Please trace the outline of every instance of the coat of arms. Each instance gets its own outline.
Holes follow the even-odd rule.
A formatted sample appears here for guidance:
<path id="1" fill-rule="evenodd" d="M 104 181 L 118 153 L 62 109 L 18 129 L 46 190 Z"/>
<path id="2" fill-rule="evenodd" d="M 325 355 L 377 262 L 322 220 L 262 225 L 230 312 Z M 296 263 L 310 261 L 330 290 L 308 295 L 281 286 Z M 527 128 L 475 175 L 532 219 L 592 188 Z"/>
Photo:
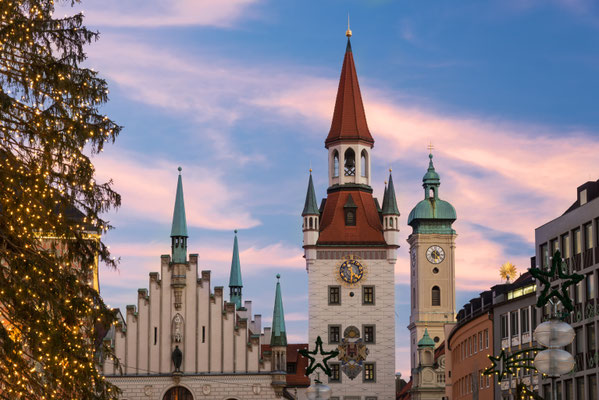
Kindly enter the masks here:
<path id="1" fill-rule="evenodd" d="M 340 345 L 338 346 L 339 354 L 338 358 L 341 362 L 341 370 L 352 380 L 360 374 L 363 368 L 362 367 L 363 362 L 369 353 L 368 349 L 364 343 L 357 328 L 353 326 L 350 326 L 345 329 L 343 338 Z"/>

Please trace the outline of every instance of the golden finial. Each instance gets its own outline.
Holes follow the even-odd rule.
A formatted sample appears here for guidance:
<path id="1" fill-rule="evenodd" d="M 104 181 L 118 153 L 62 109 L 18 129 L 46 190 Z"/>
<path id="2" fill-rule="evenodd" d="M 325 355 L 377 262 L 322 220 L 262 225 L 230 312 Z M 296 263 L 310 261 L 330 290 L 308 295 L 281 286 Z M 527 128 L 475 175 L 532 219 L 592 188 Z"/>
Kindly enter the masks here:
<path id="1" fill-rule="evenodd" d="M 348 38 L 352 36 L 352 32 L 350 28 L 350 21 L 349 12 L 348 14 L 348 27 L 346 33 L 346 35 Z"/>
<path id="2" fill-rule="evenodd" d="M 392 168 L 390 166 L 389 170 L 390 174 L 392 172 Z"/>
<path id="3" fill-rule="evenodd" d="M 433 149 L 434 151 L 434 145 L 433 147 L 432 141 L 430 141 L 428 146 L 427 147 L 430 153 L 432 153 Z"/>
<path id="4" fill-rule="evenodd" d="M 506 280 L 507 284 L 508 283 L 510 282 L 510 278 L 514 278 L 516 276 L 517 270 L 515 265 L 510 262 L 505 262 L 502 266 L 499 271 L 500 272 L 500 276 L 501 278 Z"/>
<path id="5" fill-rule="evenodd" d="M 312 168 L 310 168 L 309 170 L 310 174 L 312 172 Z"/>

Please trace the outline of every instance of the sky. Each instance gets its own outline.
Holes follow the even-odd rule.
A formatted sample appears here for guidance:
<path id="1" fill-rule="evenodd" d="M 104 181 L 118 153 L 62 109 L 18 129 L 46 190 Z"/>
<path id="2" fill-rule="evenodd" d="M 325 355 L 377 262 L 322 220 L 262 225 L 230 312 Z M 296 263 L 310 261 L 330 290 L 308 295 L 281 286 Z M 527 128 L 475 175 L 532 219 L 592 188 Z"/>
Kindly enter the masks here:
<path id="1" fill-rule="evenodd" d="M 301 216 L 311 166 L 318 199 L 325 196 L 328 183 L 324 142 L 330 126 L 346 41 L 347 13 L 351 14 L 352 46 L 369 128 L 375 140 L 372 156 L 373 194 L 381 199 L 388 168 L 392 168 L 402 222 L 399 255 L 395 270 L 396 298 L 396 369 L 409 377 L 409 276 L 407 215 L 424 194 L 421 181 L 428 164 L 428 143 L 434 143 L 435 168 L 441 177 L 440 197 L 452 203 L 457 211 L 456 283 L 458 307 L 499 281 L 499 266 L 510 260 L 524 273 L 534 252 L 534 229 L 561 214 L 575 201 L 577 185 L 599 178 L 599 101 L 599 3 L 592 0 L 347 1 L 203 0 L 106 0 L 59 8 L 59 15 L 84 10 L 87 26 L 101 32 L 100 40 L 87 47 L 88 64 L 109 82 L 110 100 L 102 111 L 125 128 L 115 143 L 93 158 L 99 182 L 111 179 L 122 196 L 121 208 L 105 216 L 116 228 L 104 236 L 114 256 L 121 259 L 118 271 L 100 267 L 101 293 L 109 305 L 122 308 L 137 301 L 137 288 L 148 287 L 148 272 L 160 270 L 160 254 L 170 254 L 170 233 L 178 166 L 182 166 L 190 253 L 199 253 L 201 270 L 211 269 L 214 286 L 227 286 L 234 231 L 238 228 L 245 299 L 253 300 L 253 309 L 271 323 L 276 276 L 280 272 L 289 342 L 306 342 L 308 321 L 307 275 L 303 258 Z"/>

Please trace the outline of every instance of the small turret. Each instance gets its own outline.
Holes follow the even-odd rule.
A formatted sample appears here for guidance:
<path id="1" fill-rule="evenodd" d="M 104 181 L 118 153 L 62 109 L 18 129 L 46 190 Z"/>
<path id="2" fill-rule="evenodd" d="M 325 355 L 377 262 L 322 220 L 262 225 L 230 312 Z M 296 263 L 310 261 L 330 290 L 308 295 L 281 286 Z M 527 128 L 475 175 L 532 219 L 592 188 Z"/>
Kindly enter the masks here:
<path id="1" fill-rule="evenodd" d="M 319 235 L 320 213 L 318 207 L 311 174 L 312 170 L 310 168 L 310 173 L 308 186 L 304 208 L 302 214 L 303 221 L 302 228 L 304 236 L 304 246 L 313 246 L 317 243 Z"/>
<path id="2" fill-rule="evenodd" d="M 172 263 L 183 263 L 187 262 L 187 241 L 188 235 L 187 230 L 182 181 L 181 173 L 182 169 L 180 166 L 178 169 L 179 173 L 176 193 L 176 197 L 173 216 L 171 233 Z"/>
<path id="3" fill-rule="evenodd" d="M 237 309 L 241 308 L 242 300 L 242 286 L 243 288 L 242 280 L 240 262 L 239 255 L 237 234 L 237 230 L 235 230 L 234 242 L 229 284 L 230 292 L 230 302 L 235 303 Z"/>
<path id="4" fill-rule="evenodd" d="M 419 366 L 422 367 L 428 366 L 432 366 L 434 361 L 434 350 L 435 344 L 432 338 L 429 336 L 427 327 L 425 330 L 423 337 L 418 341 L 418 348 Z"/>
<path id="5" fill-rule="evenodd" d="M 387 244 L 393 246 L 399 247 L 399 219 L 400 213 L 398 209 L 392 176 L 390 168 L 389 173 L 389 178 L 384 195 L 382 211 L 384 235 Z"/>

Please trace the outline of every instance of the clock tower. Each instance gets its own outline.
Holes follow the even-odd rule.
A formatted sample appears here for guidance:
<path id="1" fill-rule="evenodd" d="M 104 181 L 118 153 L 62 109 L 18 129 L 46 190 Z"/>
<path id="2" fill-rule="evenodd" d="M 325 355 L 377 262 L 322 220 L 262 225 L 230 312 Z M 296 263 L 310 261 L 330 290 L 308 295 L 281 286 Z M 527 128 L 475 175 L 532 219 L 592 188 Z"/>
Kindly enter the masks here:
<path id="1" fill-rule="evenodd" d="M 448 202 L 440 199 L 439 194 L 440 178 L 433 165 L 433 155 L 429 153 L 429 167 L 423 178 L 424 197 L 409 214 L 408 223 L 413 229 L 407 240 L 410 246 L 411 315 L 409 327 L 410 333 L 411 365 L 412 369 L 418 366 L 418 340 L 428 331 L 436 346 L 445 340 L 444 325 L 455 322 L 455 259 L 454 254 L 456 233 L 451 226 L 457 217 L 454 207 Z"/>
<path id="2" fill-rule="evenodd" d="M 399 243 L 399 214 L 391 175 L 386 189 L 382 208 L 374 197 L 371 185 L 371 152 L 375 143 L 368 127 L 355 68 L 350 40 L 351 32 L 348 28 L 348 38 L 330 131 L 325 141 L 325 147 L 328 152 L 328 184 L 327 195 L 318 208 L 312 177 L 310 173 L 304 209 L 302 213 L 305 257 L 309 283 L 309 342 L 312 346 L 320 335 L 325 350 L 339 349 L 339 356 L 327 362 L 333 371 L 331 377 L 321 377 L 322 381 L 331 387 L 335 398 L 353 400 L 390 400 L 395 398 L 395 298 L 394 271 Z"/>

